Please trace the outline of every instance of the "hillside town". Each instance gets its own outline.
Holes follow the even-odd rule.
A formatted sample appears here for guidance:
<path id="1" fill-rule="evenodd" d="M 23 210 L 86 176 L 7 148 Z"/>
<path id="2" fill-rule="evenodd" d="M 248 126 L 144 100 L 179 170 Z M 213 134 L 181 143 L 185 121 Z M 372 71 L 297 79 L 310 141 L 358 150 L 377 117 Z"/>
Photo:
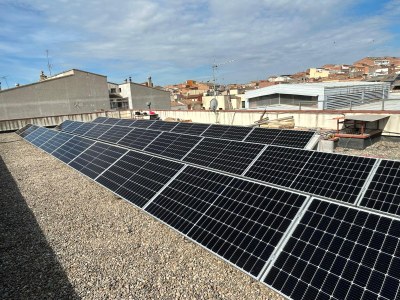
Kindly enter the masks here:
<path id="1" fill-rule="evenodd" d="M 291 74 L 283 74 L 271 76 L 262 80 L 252 81 L 248 83 L 236 83 L 223 85 L 216 83 L 215 96 L 214 94 L 214 82 L 199 82 L 192 80 L 188 80 L 183 83 L 165 86 L 164 89 L 171 92 L 171 109 L 182 110 L 191 110 L 208 109 L 210 101 L 217 96 L 221 109 L 237 109 L 244 108 L 244 93 L 248 91 L 283 84 L 313 83 L 334 82 L 355 82 L 359 81 L 372 82 L 382 82 L 390 84 L 390 92 L 400 92 L 400 57 L 381 56 L 383 57 L 366 57 L 356 61 L 352 65 L 344 64 L 326 64 L 320 67 L 311 67 L 307 70 Z"/>

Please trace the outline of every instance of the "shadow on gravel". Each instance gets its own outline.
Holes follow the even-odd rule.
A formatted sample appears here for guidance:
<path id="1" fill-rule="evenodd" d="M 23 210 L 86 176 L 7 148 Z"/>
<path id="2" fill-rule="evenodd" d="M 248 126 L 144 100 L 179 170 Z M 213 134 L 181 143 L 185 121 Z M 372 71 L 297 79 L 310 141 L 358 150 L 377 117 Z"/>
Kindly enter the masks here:
<path id="1" fill-rule="evenodd" d="M 32 212 L 27 205 L 25 200 L 19 191 L 16 183 L 7 168 L 0 156 L 0 299 L 79 299 L 68 279 L 54 252 L 47 242 Z"/>

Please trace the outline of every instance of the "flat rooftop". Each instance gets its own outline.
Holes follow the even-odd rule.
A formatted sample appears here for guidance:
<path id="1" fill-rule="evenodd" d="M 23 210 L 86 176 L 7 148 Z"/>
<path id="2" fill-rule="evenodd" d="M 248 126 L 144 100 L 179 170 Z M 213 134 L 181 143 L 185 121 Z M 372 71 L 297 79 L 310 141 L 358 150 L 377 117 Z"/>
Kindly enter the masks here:
<path id="1" fill-rule="evenodd" d="M 83 299 L 182 299 L 285 299 L 263 285 L 172 230 L 82 175 L 31 145 L 14 133 L 0 134 L 0 229 L 1 246 L 0 259 L 4 263 L 0 269 L 0 298 L 23 299 L 42 298 Z"/>

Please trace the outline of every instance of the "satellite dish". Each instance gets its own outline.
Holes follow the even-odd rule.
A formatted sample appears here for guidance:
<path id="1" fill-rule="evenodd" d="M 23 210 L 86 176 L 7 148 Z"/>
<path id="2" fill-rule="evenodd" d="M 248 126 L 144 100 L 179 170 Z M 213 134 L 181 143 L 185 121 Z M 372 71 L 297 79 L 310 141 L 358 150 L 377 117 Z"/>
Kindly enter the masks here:
<path id="1" fill-rule="evenodd" d="M 210 109 L 215 112 L 217 110 L 218 106 L 218 102 L 216 98 L 213 98 L 210 102 Z"/>

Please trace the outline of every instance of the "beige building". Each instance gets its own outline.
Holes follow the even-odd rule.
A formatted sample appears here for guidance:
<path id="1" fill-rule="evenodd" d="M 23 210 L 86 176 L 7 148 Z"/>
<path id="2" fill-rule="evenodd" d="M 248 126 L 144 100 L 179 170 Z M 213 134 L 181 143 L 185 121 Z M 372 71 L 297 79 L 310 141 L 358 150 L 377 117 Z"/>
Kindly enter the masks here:
<path id="1" fill-rule="evenodd" d="M 329 70 L 324 69 L 320 68 L 310 68 L 308 73 L 308 77 L 314 79 L 325 78 L 329 77 Z"/>
<path id="2" fill-rule="evenodd" d="M 41 81 L 30 84 L 18 86 L 0 91 L 0 120 L 7 120 L 51 116 L 78 114 L 107 110 L 110 108 L 109 97 L 107 90 L 107 81 L 106 76 L 74 69 L 47 78 L 44 74 L 39 77 Z"/>
<path id="3" fill-rule="evenodd" d="M 122 109 L 145 110 L 149 110 L 148 103 L 151 103 L 150 108 L 153 110 L 167 110 L 171 108 L 171 93 L 157 88 L 153 88 L 151 82 L 146 85 L 134 83 L 130 79 L 121 84 L 108 83 L 108 88 L 110 96 L 111 109 Z"/>
<path id="4" fill-rule="evenodd" d="M 211 108 L 210 103 L 212 99 L 216 98 L 218 103 L 218 110 L 234 110 L 239 109 L 242 107 L 241 98 L 237 96 L 227 95 L 219 95 L 217 96 L 203 96 L 202 100 L 203 104 L 203 108 L 206 110 L 210 110 Z"/>

